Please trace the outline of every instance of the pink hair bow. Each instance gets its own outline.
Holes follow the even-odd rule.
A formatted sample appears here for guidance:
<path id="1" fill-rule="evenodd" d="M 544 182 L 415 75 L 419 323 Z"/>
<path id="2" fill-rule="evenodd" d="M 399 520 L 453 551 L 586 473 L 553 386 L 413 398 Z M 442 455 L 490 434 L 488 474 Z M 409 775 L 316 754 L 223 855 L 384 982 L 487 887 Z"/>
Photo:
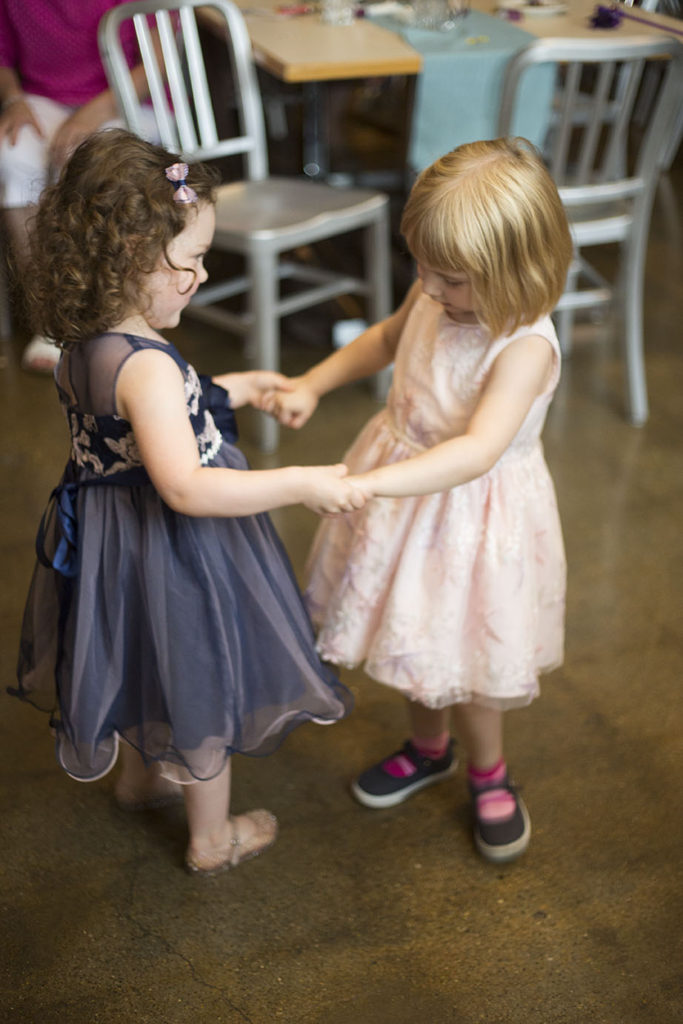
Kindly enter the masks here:
<path id="1" fill-rule="evenodd" d="M 196 203 L 198 198 L 196 192 L 186 184 L 186 179 L 188 175 L 189 171 L 188 165 L 183 163 L 175 163 L 165 169 L 165 174 L 167 178 L 174 186 L 174 201 L 184 203 Z"/>

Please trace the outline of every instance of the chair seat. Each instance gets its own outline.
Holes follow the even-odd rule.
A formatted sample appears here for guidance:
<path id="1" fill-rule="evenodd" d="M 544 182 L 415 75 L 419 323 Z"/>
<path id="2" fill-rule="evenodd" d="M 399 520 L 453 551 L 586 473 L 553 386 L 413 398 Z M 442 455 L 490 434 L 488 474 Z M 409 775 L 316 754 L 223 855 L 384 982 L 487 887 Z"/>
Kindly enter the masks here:
<path id="1" fill-rule="evenodd" d="M 104 15 L 97 34 L 108 80 L 129 129 L 145 135 L 139 84 L 134 80 L 122 46 L 121 25 L 129 23 L 136 36 L 159 139 L 170 153 L 178 153 L 190 167 L 189 186 L 194 161 L 231 157 L 230 174 L 239 178 L 217 187 L 216 228 L 212 248 L 240 259 L 215 261 L 219 279 L 202 285 L 189 301 L 188 314 L 245 339 L 245 353 L 263 369 L 278 370 L 280 359 L 280 322 L 283 317 L 351 296 L 360 298 L 368 323 L 384 319 L 391 311 L 390 207 L 387 195 L 367 189 L 340 188 L 302 178 L 269 177 L 263 110 L 249 34 L 242 12 L 231 0 L 136 0 L 114 6 Z M 358 230 L 363 249 L 350 272 L 339 264 L 333 244 L 312 246 Z M 263 450 L 274 451 L 279 434 L 276 420 L 260 414 L 260 442 Z M 205 52 L 206 39 L 197 21 L 212 13 L 213 38 L 222 39 L 222 56 L 211 47 Z"/>
<path id="2" fill-rule="evenodd" d="M 375 191 L 366 189 L 341 189 L 325 184 L 300 179 L 274 176 L 260 181 L 240 181 L 219 187 L 216 209 L 216 241 L 240 247 L 240 238 L 248 236 L 248 245 L 276 241 L 281 242 L 291 235 L 294 246 L 299 235 L 308 242 L 328 236 L 330 223 L 335 223 L 340 231 L 344 229 L 344 220 L 348 221 L 348 230 L 352 230 L 358 223 L 365 223 L 374 210 L 378 213 L 387 205 L 387 197 Z"/>
<path id="3" fill-rule="evenodd" d="M 613 206 L 594 206 L 577 210 L 568 209 L 567 213 L 570 226 L 575 243 L 580 246 L 587 246 L 605 243 L 619 242 L 629 237 L 633 222 L 633 204 L 622 203 L 616 210 Z"/>

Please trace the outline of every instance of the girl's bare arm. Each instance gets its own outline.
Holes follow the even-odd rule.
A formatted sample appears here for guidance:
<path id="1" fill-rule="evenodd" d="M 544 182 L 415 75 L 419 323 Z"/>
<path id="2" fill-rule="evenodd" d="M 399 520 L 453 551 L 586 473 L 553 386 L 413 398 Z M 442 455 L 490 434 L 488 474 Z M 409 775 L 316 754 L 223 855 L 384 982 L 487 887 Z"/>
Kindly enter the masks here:
<path id="1" fill-rule="evenodd" d="M 186 410 L 183 378 L 176 364 L 163 352 L 148 349 L 136 353 L 127 360 L 119 375 L 116 392 L 117 411 L 131 423 L 142 461 L 156 489 L 167 504 L 176 511 L 190 516 L 244 516 L 300 502 L 319 514 L 334 514 L 362 507 L 365 499 L 361 489 L 347 483 L 346 466 L 294 466 L 262 471 L 246 471 L 217 467 L 203 467 L 200 463 L 196 440 Z"/>
<path id="2" fill-rule="evenodd" d="M 390 496 L 397 497 L 434 493 L 447 490 L 481 476 L 492 468 L 513 440 L 535 400 L 547 385 L 555 357 L 550 343 L 540 336 L 526 336 L 507 346 L 496 360 L 476 409 L 464 434 L 443 442 L 424 452 L 403 461 L 380 467 L 351 479 L 360 485 L 367 496 Z"/>
<path id="3" fill-rule="evenodd" d="M 314 366 L 303 375 L 292 380 L 295 389 L 289 393 L 274 393 L 267 398 L 263 408 L 275 415 L 283 425 L 299 428 L 310 418 L 322 396 L 340 386 L 371 375 L 389 365 L 393 360 L 398 342 L 408 314 L 421 290 L 420 282 L 416 281 L 401 305 L 392 315 L 367 329 L 355 340 Z"/>

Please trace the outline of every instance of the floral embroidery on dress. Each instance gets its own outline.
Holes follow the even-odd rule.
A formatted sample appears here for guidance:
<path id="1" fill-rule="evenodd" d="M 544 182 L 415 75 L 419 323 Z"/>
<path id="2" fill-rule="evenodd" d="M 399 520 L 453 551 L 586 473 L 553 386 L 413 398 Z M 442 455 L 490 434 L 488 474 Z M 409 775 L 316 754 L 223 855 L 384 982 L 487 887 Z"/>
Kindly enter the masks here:
<path id="1" fill-rule="evenodd" d="M 193 367 L 188 364 L 185 375 L 185 382 L 184 389 L 187 408 L 190 416 L 196 416 L 199 410 L 201 391 L 201 387 L 198 375 Z"/>
<path id="2" fill-rule="evenodd" d="M 108 437 L 104 439 L 106 446 L 121 457 L 122 461 L 114 464 L 111 470 L 116 471 L 142 465 L 142 460 L 132 431 L 128 431 L 121 439 L 117 440 Z"/>
<path id="3" fill-rule="evenodd" d="M 73 459 L 79 467 L 90 471 L 98 476 L 107 476 L 141 466 L 142 462 L 130 425 L 119 416 L 99 417 L 70 409 L 67 414 L 70 426 Z M 106 421 L 109 433 L 102 426 L 101 419 Z M 118 436 L 111 436 L 112 424 Z"/>
<path id="4" fill-rule="evenodd" d="M 185 396 L 188 413 L 192 422 L 197 442 L 201 464 L 206 465 L 217 455 L 222 443 L 223 437 L 206 405 L 199 376 L 192 365 L 187 364 L 184 371 L 185 377 Z"/>
<path id="5" fill-rule="evenodd" d="M 116 414 L 100 416 L 81 412 L 71 406 L 65 409 L 70 428 L 73 460 L 79 467 L 96 475 L 104 477 L 142 467 L 143 463 L 130 423 Z M 184 392 L 187 411 L 195 434 L 201 464 L 206 465 L 212 461 L 220 450 L 223 437 L 207 407 L 200 380 L 194 368 L 186 364 L 182 367 L 184 376 Z"/>
<path id="6" fill-rule="evenodd" d="M 204 427 L 202 431 L 196 434 L 197 442 L 200 454 L 200 461 L 202 465 L 205 465 L 213 459 L 219 450 L 223 440 L 221 433 L 216 426 L 212 416 L 210 412 L 204 411 Z"/>

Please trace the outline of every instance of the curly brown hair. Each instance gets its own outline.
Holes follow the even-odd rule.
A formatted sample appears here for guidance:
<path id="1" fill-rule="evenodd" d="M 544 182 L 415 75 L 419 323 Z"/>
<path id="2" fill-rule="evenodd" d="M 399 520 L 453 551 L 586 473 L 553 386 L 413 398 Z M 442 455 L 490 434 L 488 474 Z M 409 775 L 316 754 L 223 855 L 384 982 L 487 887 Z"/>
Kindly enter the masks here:
<path id="1" fill-rule="evenodd" d="M 443 156 L 420 174 L 405 205 L 400 228 L 415 259 L 437 270 L 467 273 L 475 295 L 477 315 L 494 334 L 507 333 L 552 311 L 564 289 L 567 272 L 572 256 L 572 244 L 566 214 L 555 184 L 533 145 L 523 138 L 502 138 L 465 144 Z"/>
<path id="2" fill-rule="evenodd" d="M 185 227 L 189 210 L 196 210 L 196 204 L 174 202 L 174 185 L 165 177 L 165 168 L 183 159 L 122 129 L 107 129 L 91 135 L 74 151 L 56 183 L 43 192 L 36 214 L 29 227 L 30 258 L 24 288 L 30 318 L 36 331 L 54 340 L 60 347 L 68 348 L 110 328 L 125 318 L 139 299 L 142 277 L 154 271 L 163 257 L 168 258 L 168 245 Z M 189 169 L 188 184 L 196 191 L 199 203 L 214 203 L 219 176 L 214 168 L 195 163 Z"/>

